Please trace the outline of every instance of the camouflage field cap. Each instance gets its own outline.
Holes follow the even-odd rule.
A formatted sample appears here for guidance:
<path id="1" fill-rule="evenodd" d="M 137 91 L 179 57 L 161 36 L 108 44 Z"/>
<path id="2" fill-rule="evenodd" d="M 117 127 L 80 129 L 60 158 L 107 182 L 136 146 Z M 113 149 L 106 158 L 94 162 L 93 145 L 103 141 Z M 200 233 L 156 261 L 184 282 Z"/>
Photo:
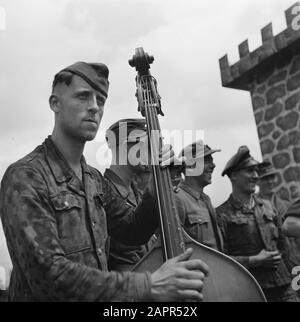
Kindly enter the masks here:
<path id="1" fill-rule="evenodd" d="M 226 175 L 230 176 L 231 173 L 240 170 L 255 166 L 257 166 L 261 163 L 257 161 L 250 155 L 250 152 L 247 146 L 240 146 L 236 154 L 234 154 L 232 158 L 227 162 L 224 169 L 222 173 L 222 176 Z"/>
<path id="2" fill-rule="evenodd" d="M 98 63 L 77 62 L 61 70 L 58 74 L 62 72 L 69 72 L 80 77 L 86 81 L 89 85 L 98 91 L 103 95 L 107 97 L 109 85 L 108 77 L 109 73 L 108 67 L 104 64 Z"/>
<path id="3" fill-rule="evenodd" d="M 125 142 L 129 143 L 133 143 L 148 139 L 147 138 L 147 128 L 145 119 L 139 118 L 131 118 L 129 119 L 122 119 L 114 123 L 107 129 L 106 134 L 106 139 L 109 147 Z"/>

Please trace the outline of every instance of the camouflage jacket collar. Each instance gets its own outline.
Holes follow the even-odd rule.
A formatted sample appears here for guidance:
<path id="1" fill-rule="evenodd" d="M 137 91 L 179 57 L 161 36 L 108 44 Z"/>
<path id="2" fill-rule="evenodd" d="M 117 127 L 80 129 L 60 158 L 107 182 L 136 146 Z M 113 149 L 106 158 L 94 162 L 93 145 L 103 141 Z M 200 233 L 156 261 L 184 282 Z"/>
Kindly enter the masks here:
<path id="1" fill-rule="evenodd" d="M 229 198 L 229 201 L 233 208 L 234 208 L 237 210 L 242 210 L 247 212 L 248 211 L 253 211 L 253 210 L 256 204 L 257 205 L 262 206 L 263 204 L 260 198 L 254 194 L 252 197 L 253 199 L 253 207 L 251 208 L 248 207 L 239 200 L 236 198 L 231 194 Z"/>
<path id="2" fill-rule="evenodd" d="M 46 159 L 56 181 L 60 183 L 72 180 L 73 182 L 75 177 L 77 178 L 75 174 L 62 154 L 56 146 L 51 137 L 52 136 L 48 136 L 48 138 L 44 141 L 43 145 L 46 157 Z M 87 173 L 91 175 L 91 171 L 87 165 L 84 157 L 82 155 L 81 162 L 82 168 L 84 173 Z"/>
<path id="3" fill-rule="evenodd" d="M 110 169 L 106 169 L 104 175 L 105 179 L 106 178 L 113 184 L 120 195 L 124 200 L 127 200 L 131 203 L 136 206 L 137 205 L 137 201 L 132 198 L 131 199 L 130 189 L 125 183 L 122 179 L 122 178 L 118 176 L 115 172 Z"/>

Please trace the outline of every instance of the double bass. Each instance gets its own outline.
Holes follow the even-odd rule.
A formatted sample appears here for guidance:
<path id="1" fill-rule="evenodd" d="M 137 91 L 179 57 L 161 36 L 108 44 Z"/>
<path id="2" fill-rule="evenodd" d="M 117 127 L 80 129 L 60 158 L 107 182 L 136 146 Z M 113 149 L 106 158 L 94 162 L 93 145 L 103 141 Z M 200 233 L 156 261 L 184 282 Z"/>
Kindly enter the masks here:
<path id="1" fill-rule="evenodd" d="M 148 55 L 141 47 L 135 50 L 135 55 L 129 61 L 130 66 L 135 67 L 137 72 L 136 81 L 136 95 L 138 102 L 138 109 L 146 120 L 147 126 L 148 141 L 151 153 L 151 166 L 159 215 L 160 231 L 159 237 L 152 249 L 133 267 L 133 271 L 138 272 L 148 271 L 153 272 L 159 268 L 163 262 L 184 252 L 187 247 L 193 248 L 192 258 L 200 259 L 208 264 L 210 271 L 208 277 L 204 278 L 203 293 L 203 299 L 207 302 L 266 302 L 265 297 L 259 285 L 252 275 L 240 264 L 231 258 L 192 239 L 183 229 L 177 212 L 173 189 L 170 173 L 168 168 L 163 169 L 158 165 L 159 151 L 162 144 L 161 131 L 158 116 L 159 114 L 163 116 L 160 97 L 157 90 L 157 83 L 154 77 L 150 73 L 150 65 L 154 60 L 153 56 Z"/>

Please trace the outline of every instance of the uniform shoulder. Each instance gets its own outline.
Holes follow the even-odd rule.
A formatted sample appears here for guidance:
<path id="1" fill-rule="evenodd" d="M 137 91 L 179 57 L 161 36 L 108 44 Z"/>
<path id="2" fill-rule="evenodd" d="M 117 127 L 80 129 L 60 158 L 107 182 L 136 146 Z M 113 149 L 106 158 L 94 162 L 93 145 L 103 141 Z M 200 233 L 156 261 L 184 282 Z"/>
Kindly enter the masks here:
<path id="1" fill-rule="evenodd" d="M 195 202 L 195 200 L 193 196 L 187 191 L 180 187 L 174 194 L 177 205 L 178 205 L 185 208 L 189 206 L 190 204 Z"/>
<path id="2" fill-rule="evenodd" d="M 228 199 L 220 205 L 214 209 L 216 210 L 217 214 L 227 213 L 228 212 L 230 207 L 231 207 L 230 200 L 230 198 Z"/>
<path id="3" fill-rule="evenodd" d="M 40 145 L 34 150 L 22 158 L 11 164 L 6 170 L 3 176 L 3 180 L 11 177 L 12 176 L 18 176 L 22 174 L 30 173 L 39 172 L 38 170 L 41 158 L 42 158 L 42 146 Z"/>
<path id="4" fill-rule="evenodd" d="M 96 168 L 87 164 L 87 167 L 91 173 L 92 173 L 93 177 L 101 179 L 104 179 L 104 177 L 100 171 Z"/>

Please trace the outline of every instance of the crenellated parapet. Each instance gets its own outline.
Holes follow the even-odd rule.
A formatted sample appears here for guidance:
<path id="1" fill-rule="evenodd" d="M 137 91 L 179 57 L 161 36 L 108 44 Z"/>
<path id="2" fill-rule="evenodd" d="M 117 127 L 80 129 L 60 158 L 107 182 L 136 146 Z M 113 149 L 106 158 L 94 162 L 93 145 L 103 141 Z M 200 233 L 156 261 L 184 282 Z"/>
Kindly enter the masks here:
<path id="1" fill-rule="evenodd" d="M 278 172 L 278 178 L 276 190 L 283 199 L 292 200 L 300 197 L 300 1 L 285 11 L 287 27 L 284 31 L 274 37 L 271 23 L 261 29 L 262 46 L 249 53 L 248 40 L 239 45 L 240 61 L 230 66 L 227 55 L 220 59 L 220 67 L 223 86 L 238 89 L 247 90 L 251 93 L 252 106 L 262 153 L 263 159 L 272 163 Z"/>
<path id="2" fill-rule="evenodd" d="M 273 35 L 273 27 L 271 22 L 263 28 L 261 30 L 262 45 L 253 51 L 249 52 L 249 47 L 248 40 L 246 40 L 239 45 L 238 48 L 240 60 L 232 65 L 229 64 L 228 55 L 223 56 L 219 61 L 221 73 L 222 85 L 227 87 L 245 90 L 249 90 L 249 84 L 251 84 L 253 78 L 258 70 L 262 68 L 264 64 L 268 64 L 275 60 L 278 60 L 278 56 L 283 54 L 288 49 L 295 48 L 300 45 L 300 2 L 296 2 L 295 4 L 285 11 L 285 15 L 287 28 L 276 36 Z"/>

